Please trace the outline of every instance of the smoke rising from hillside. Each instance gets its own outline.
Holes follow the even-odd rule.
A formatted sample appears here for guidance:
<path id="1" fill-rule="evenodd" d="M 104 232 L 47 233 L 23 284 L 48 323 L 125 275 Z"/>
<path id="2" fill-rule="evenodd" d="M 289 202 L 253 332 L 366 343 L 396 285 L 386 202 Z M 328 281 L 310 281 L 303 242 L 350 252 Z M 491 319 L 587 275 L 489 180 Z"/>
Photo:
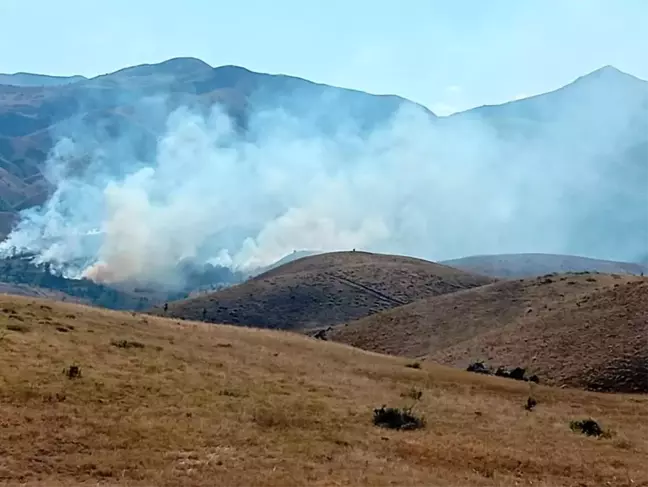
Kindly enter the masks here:
<path id="1" fill-rule="evenodd" d="M 0 247 L 0 252 L 30 252 L 67 274 L 87 277 L 100 282 L 138 281 L 177 285 L 179 262 L 216 263 L 245 271 L 270 264 L 294 250 L 337 250 L 356 249 L 405 254 L 438 260 L 474 254 L 529 252 L 570 253 L 606 258 L 632 258 L 646 252 L 637 239 L 617 244 L 603 227 L 593 232 L 591 222 L 604 203 L 598 197 L 610 189 L 613 161 L 599 155 L 615 153 L 617 141 L 614 133 L 588 142 L 584 151 L 575 126 L 554 126 L 540 138 L 505 138 L 490 125 L 466 119 L 435 120 L 413 106 L 406 106 L 382 125 L 368 133 L 353 129 L 352 120 L 340 120 L 340 131 L 326 134 L 279 109 L 252 113 L 245 133 L 216 105 L 207 114 L 184 107 L 171 111 L 153 154 L 143 155 L 138 134 L 127 124 L 110 140 L 90 126 L 71 126 L 66 137 L 61 137 L 47 162 L 47 173 L 56 190 L 43 207 L 26 210 L 18 227 Z M 620 202 L 628 219 L 639 223 L 643 210 Z M 151 106 L 163 105 L 165 100 L 147 100 Z"/>

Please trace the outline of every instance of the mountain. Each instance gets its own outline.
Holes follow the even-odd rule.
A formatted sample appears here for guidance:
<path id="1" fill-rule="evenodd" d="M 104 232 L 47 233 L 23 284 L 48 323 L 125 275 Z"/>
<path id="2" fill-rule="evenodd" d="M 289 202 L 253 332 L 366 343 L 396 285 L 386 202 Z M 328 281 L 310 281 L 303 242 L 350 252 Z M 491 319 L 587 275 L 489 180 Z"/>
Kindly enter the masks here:
<path id="1" fill-rule="evenodd" d="M 528 279 L 500 281 L 492 284 L 441 296 L 427 298 L 337 327 L 328 335 L 331 339 L 372 351 L 421 358 L 464 368 L 474 361 L 485 361 L 494 366 L 523 367 L 538 375 L 543 383 L 617 392 L 648 392 L 647 374 L 648 352 L 648 324 L 645 311 L 648 304 L 648 278 L 629 276 L 597 274 L 565 274 Z"/>
<path id="2" fill-rule="evenodd" d="M 438 486 L 588 485 L 640 486 L 648 483 L 645 460 L 648 456 L 648 397 L 637 395 L 608 395 L 539 386 L 475 374 L 427 363 L 414 370 L 411 360 L 375 354 L 290 333 L 183 322 L 36 299 L 0 296 L 0 357 L 3 448 L 7 450 L 0 473 L 3 485 L 135 485 L 234 486 L 257 485 L 429 485 L 432 478 Z M 428 422 L 423 430 L 399 431 L 373 426 L 373 409 L 382 407 L 412 408 L 412 413 Z M 595 439 L 570 431 L 570 422 L 593 417 L 610 435 Z M 538 405 L 532 413 L 524 410 L 530 390 Z"/>
<path id="3" fill-rule="evenodd" d="M 470 272 L 498 278 L 509 278 L 532 277 L 555 273 L 569 273 L 588 272 L 614 274 L 626 274 L 639 275 L 643 273 L 648 274 L 648 266 L 641 264 L 607 261 L 576 256 L 545 254 L 511 254 L 507 255 L 495 255 L 471 256 L 442 262 L 443 264 Z"/>
<path id="4" fill-rule="evenodd" d="M 92 127 L 103 139 L 90 141 L 99 144 L 108 142 L 119 135 L 128 132 L 136 153 L 145 159 L 153 153 L 157 142 L 156 137 L 164 128 L 167 117 L 175 107 L 188 106 L 207 111 L 215 103 L 221 104 L 241 129 L 245 129 L 249 111 L 278 108 L 301 119 L 305 126 L 310 123 L 325 131 L 336 131 L 340 118 L 353 119 L 361 129 L 369 129 L 385 121 L 403 105 L 419 106 L 398 96 L 380 96 L 315 83 L 295 77 L 257 73 L 238 66 L 212 67 L 197 59 L 177 58 L 157 64 L 131 67 L 94 78 L 56 83 L 39 75 L 16 77 L 15 82 L 33 80 L 27 85 L 0 85 L 0 211 L 13 212 L 42 203 L 47 196 L 47 184 L 42 173 L 42 165 L 59 135 L 78 136 L 83 127 Z M 145 97 L 161 96 L 165 99 L 153 107 L 143 103 Z M 322 101 L 319 106 L 312 105 L 314 99 Z"/>
<path id="5" fill-rule="evenodd" d="M 78 82 L 88 79 L 82 76 L 55 76 L 36 74 L 25 73 L 5 74 L 0 73 L 0 85 L 6 85 L 26 87 L 36 87 L 59 86 Z"/>
<path id="6" fill-rule="evenodd" d="M 542 245 L 545 241 L 556 242 L 555 248 L 563 253 L 615 260 L 637 262 L 645 253 L 648 240 L 648 188 L 648 82 L 608 66 L 581 77 L 569 84 L 554 91 L 500 105 L 480 107 L 442 119 L 447 130 L 460 133 L 476 126 L 490 128 L 488 139 L 475 141 L 487 157 L 493 148 L 489 140 L 498 140 L 499 152 L 507 159 L 493 162 L 495 172 L 503 163 L 516 191 L 536 193 L 534 200 L 510 209 L 534 215 L 529 229 L 514 228 L 499 236 L 502 242 L 516 239 L 520 232 L 538 232 L 538 250 L 553 253 L 550 246 Z M 534 251 L 531 246 L 518 251 Z"/>
<path id="7" fill-rule="evenodd" d="M 217 292 L 170 303 L 167 312 L 157 307 L 152 313 L 178 318 L 199 320 L 204 319 L 210 322 L 295 330 L 321 327 L 356 319 L 384 310 L 400 306 L 425 297 L 440 295 L 489 283 L 492 279 L 468 273 L 423 260 L 398 256 L 358 252 L 327 253 L 301 258 L 275 268 L 243 283 Z"/>

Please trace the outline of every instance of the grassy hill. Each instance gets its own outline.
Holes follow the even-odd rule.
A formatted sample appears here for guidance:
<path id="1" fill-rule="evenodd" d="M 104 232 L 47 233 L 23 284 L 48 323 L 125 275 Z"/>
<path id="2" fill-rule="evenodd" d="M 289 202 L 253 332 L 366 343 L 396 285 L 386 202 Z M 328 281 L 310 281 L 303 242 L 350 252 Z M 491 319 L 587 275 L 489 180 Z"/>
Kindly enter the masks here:
<path id="1" fill-rule="evenodd" d="M 206 321 L 283 329 L 314 328 L 356 319 L 426 297 L 440 295 L 493 282 L 490 278 L 475 275 L 423 260 L 398 256 L 360 252 L 333 252 L 298 259 L 264 273 L 244 283 L 213 293 L 169 304 L 168 316 L 200 320 L 205 309 Z M 155 314 L 165 314 L 159 307 L 151 311 Z"/>
<path id="2" fill-rule="evenodd" d="M 413 357 L 426 357 L 446 364 L 463 367 L 474 361 L 485 360 L 495 365 L 529 367 L 547 383 L 608 390 L 648 392 L 648 369 L 648 323 L 645 318 L 648 307 L 648 279 L 633 276 L 580 274 L 553 276 L 502 282 L 439 297 L 428 298 L 336 328 L 329 336 L 333 339 L 369 350 Z"/>
<path id="3" fill-rule="evenodd" d="M 466 271 L 499 278 L 535 277 L 551 273 L 586 272 L 612 273 L 638 275 L 648 272 L 648 267 L 642 264 L 611 261 L 567 255 L 523 253 L 521 254 L 509 254 L 473 256 L 445 261 L 441 263 Z"/>
<path id="4" fill-rule="evenodd" d="M 536 386 L 532 393 L 539 403 L 533 413 L 523 410 L 529 391 L 528 384 L 426 364 L 420 369 L 409 368 L 407 359 L 383 356 L 286 332 L 191 323 L 26 298 L 0 296 L 0 421 L 3 439 L 0 449 L 0 483 L 7 485 L 184 485 L 188 486 L 217 485 L 430 485 L 430 481 L 449 486 L 553 486 L 648 485 L 645 459 L 648 455 L 648 396 L 612 395 Z M 427 419 L 427 427 L 413 431 L 393 431 L 372 425 L 372 409 L 383 405 L 403 407 L 413 403 L 406 395 L 414 388 L 423 394 L 414 411 Z M 570 431 L 569 421 L 591 416 L 601 423 L 611 436 L 594 439 Z M 63 372 L 72 365 L 79 366 L 82 376 L 71 379 Z"/>

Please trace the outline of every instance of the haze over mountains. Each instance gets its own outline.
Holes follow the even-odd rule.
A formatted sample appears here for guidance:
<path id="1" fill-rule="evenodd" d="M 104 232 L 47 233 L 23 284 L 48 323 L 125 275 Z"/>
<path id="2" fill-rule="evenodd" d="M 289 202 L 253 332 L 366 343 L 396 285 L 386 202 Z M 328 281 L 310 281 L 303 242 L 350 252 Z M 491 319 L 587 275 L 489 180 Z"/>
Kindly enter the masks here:
<path id="1" fill-rule="evenodd" d="M 3 254 L 26 253 L 70 276 L 84 276 L 102 283 L 135 282 L 175 289 L 184 286 L 186 264 L 199 269 L 207 263 L 246 271 L 269 265 L 296 249 L 324 251 L 358 249 L 404 254 L 440 261 L 469 255 L 532 252 L 556 253 L 635 262 L 646 256 L 648 237 L 648 88 L 648 83 L 607 66 L 553 92 L 497 106 L 483 107 L 448 117 L 437 117 L 424 107 L 396 96 L 379 96 L 327 86 L 288 76 L 255 73 L 235 65 L 213 68 L 199 60 L 184 58 L 153 65 L 136 66 L 92 79 L 47 81 L 21 76 L 0 87 L 0 202 L 5 234 L 20 215 L 20 223 L 1 246 Z"/>

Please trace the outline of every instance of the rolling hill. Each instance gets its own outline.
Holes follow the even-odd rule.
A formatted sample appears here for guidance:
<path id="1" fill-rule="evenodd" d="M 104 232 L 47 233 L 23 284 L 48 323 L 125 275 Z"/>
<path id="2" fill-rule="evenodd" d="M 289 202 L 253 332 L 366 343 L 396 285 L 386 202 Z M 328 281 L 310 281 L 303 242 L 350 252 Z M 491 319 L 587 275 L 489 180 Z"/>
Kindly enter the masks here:
<path id="1" fill-rule="evenodd" d="M 561 485 L 634 487 L 648 484 L 645 460 L 648 454 L 647 396 L 611 395 L 536 386 L 531 391 L 538 403 L 533 413 L 523 410 L 530 391 L 528 384 L 494 377 L 486 377 L 431 364 L 413 370 L 406 359 L 383 356 L 284 332 L 190 323 L 34 299 L 0 296 L 0 406 L 2 434 L 0 484 L 28 486 L 101 485 L 264 485 L 429 485 L 432 479 L 443 486 L 547 486 Z M 411 407 L 413 391 L 422 395 L 412 411 L 428 420 L 425 429 L 401 432 L 372 425 L 373 408 L 382 406 Z M 569 421 L 592 417 L 610 434 L 594 439 L 570 431 Z"/>
<path id="2" fill-rule="evenodd" d="M 643 273 L 648 273 L 648 267 L 642 264 L 609 261 L 576 256 L 548 254 L 524 254 L 470 256 L 458 259 L 443 261 L 443 264 L 466 271 L 498 278 L 511 278 L 534 277 L 552 273 L 563 273 L 594 272 L 612 274 L 624 274 L 639 275 Z"/>
<path id="3" fill-rule="evenodd" d="M 168 316 L 200 320 L 205 309 L 205 319 L 210 322 L 237 324 L 267 328 L 296 329 L 321 327 L 359 318 L 423 298 L 458 291 L 492 282 L 491 278 L 475 275 L 423 260 L 398 256 L 357 252 L 334 252 L 301 258 L 270 270 L 244 283 L 213 293 L 181 301 L 169 303 Z M 165 313 L 160 307 L 151 312 L 158 314 Z"/>
<path id="4" fill-rule="evenodd" d="M 646 312 L 648 304 L 648 278 L 614 275 L 581 274 L 547 276 L 539 278 L 500 282 L 443 296 L 428 298 L 337 327 L 328 335 L 331 339 L 376 352 L 422 358 L 464 368 L 471 362 L 483 360 L 497 366 L 528 367 L 546 383 L 601 390 L 626 392 L 633 391 L 648 392 L 648 323 Z"/>

